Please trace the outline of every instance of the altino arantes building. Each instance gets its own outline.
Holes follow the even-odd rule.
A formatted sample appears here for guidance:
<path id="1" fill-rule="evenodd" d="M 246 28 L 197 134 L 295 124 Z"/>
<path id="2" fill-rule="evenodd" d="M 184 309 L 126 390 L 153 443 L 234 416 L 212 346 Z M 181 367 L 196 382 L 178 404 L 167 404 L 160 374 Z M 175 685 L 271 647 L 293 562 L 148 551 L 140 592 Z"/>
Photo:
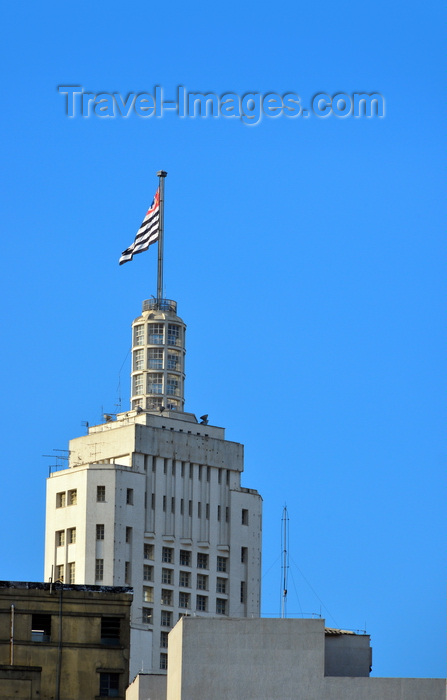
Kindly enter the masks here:
<path id="1" fill-rule="evenodd" d="M 198 420 L 193 414 L 184 412 L 184 388 L 185 324 L 177 314 L 177 303 L 163 298 L 143 301 L 142 313 L 132 325 L 131 409 L 88 429 L 88 434 L 69 441 L 69 469 L 53 472 L 47 482 L 45 562 L 45 581 L 57 580 L 72 584 L 132 586 L 134 593 L 131 615 L 131 648 L 130 679 L 139 671 L 165 672 L 167 668 L 168 632 L 182 616 L 258 617 L 260 613 L 261 531 L 261 498 L 257 491 L 241 487 L 243 445 L 225 440 L 224 428 L 209 425 L 206 416 Z"/>

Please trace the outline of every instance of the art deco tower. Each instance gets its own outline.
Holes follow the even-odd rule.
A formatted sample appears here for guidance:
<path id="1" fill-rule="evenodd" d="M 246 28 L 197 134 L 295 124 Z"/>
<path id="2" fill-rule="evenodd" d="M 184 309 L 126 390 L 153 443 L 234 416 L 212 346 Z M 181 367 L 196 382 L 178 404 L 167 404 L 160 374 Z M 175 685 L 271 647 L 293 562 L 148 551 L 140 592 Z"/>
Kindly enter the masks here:
<path id="1" fill-rule="evenodd" d="M 143 314 L 135 320 L 132 327 L 132 373 L 131 404 L 132 408 L 163 409 L 183 411 L 184 405 L 184 378 L 185 334 L 186 326 L 176 314 L 177 306 L 176 301 L 151 299 L 143 302 Z"/>
<path id="2" fill-rule="evenodd" d="M 243 468 L 243 445 L 225 440 L 224 428 L 210 425 L 184 410 L 184 388 L 185 324 L 177 315 L 177 303 L 158 296 L 143 302 L 143 312 L 132 325 L 131 409 L 102 424 L 89 427 L 88 434 L 69 441 L 69 468 L 51 473 L 47 482 L 45 578 L 79 584 L 130 585 L 134 590 L 131 637 L 131 680 L 139 670 L 159 672 L 167 668 L 167 634 L 182 615 L 249 617 L 260 616 L 261 534 L 261 498 L 256 491 L 242 487 L 240 481 Z"/>

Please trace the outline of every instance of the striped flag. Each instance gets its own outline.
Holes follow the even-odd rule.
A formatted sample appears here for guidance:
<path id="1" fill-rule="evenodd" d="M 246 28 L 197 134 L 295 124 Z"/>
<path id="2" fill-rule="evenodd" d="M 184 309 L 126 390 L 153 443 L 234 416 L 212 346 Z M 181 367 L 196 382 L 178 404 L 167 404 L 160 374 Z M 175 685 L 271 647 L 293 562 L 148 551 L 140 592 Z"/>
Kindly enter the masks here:
<path id="1" fill-rule="evenodd" d="M 159 236 L 160 205 L 159 188 L 158 188 L 151 205 L 137 233 L 133 244 L 122 253 L 119 262 L 120 265 L 133 259 L 133 255 L 143 252 L 148 249 L 150 245 L 158 240 Z"/>

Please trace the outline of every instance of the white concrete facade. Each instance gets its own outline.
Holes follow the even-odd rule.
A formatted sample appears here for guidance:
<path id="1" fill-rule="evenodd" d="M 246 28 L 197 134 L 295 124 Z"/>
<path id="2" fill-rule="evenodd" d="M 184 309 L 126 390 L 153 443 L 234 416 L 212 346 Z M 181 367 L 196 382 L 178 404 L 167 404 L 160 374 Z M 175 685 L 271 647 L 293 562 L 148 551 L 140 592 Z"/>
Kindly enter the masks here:
<path id="1" fill-rule="evenodd" d="M 167 669 L 168 633 L 182 615 L 250 617 L 260 615 L 261 532 L 261 498 L 257 492 L 241 487 L 240 479 L 243 468 L 243 445 L 225 440 L 224 429 L 198 422 L 194 415 L 177 410 L 147 410 L 138 405 L 134 410 L 116 415 L 116 419 L 89 428 L 88 435 L 70 440 L 69 469 L 52 473 L 47 482 L 45 580 L 63 578 L 66 583 L 116 585 L 131 585 L 135 591 L 132 612 L 131 680 L 140 670 L 158 673 Z M 179 327 L 185 325 L 176 316 Z"/>

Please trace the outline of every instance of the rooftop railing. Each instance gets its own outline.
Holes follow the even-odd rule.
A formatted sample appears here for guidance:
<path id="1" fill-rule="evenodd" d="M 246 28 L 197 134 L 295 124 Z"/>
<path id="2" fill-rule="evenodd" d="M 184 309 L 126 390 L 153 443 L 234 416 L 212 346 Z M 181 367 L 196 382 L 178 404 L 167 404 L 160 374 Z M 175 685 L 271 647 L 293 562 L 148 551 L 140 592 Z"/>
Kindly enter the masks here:
<path id="1" fill-rule="evenodd" d="M 177 314 L 177 302 L 172 300 L 166 299 L 158 299 L 152 298 L 144 301 L 142 306 L 143 312 L 152 310 L 169 311 Z"/>

